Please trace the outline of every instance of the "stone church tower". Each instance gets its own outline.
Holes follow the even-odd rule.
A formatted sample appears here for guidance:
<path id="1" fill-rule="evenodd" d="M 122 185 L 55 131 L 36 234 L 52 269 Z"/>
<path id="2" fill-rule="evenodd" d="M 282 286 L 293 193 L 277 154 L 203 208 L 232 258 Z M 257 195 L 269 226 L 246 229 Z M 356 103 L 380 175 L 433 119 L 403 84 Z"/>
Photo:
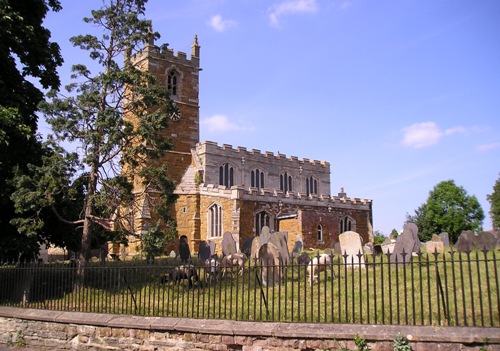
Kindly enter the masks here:
<path id="1" fill-rule="evenodd" d="M 177 108 L 172 115 L 165 137 L 173 141 L 174 148 L 163 159 L 167 166 L 167 176 L 176 182 L 176 193 L 179 197 L 172 209 L 172 216 L 176 221 L 179 235 L 187 235 L 192 253 L 197 251 L 199 242 L 203 240 L 216 242 L 219 251 L 223 233 L 230 232 L 238 239 L 241 245 L 261 232 L 263 226 L 269 227 L 271 231 L 287 231 L 290 250 L 297 236 L 301 236 L 306 248 L 312 247 L 317 249 L 332 248 L 338 241 L 338 234 L 348 230 L 358 231 L 365 243 L 372 240 L 372 200 L 348 197 L 343 189 L 336 195 L 330 195 L 330 166 L 328 162 L 264 152 L 239 146 L 235 148 L 226 144 L 221 146 L 211 141 L 199 142 L 199 94 L 200 46 L 195 35 L 190 58 L 183 52 L 176 53 L 166 46 L 158 47 L 150 41 L 142 51 L 131 57 L 132 62 L 139 67 L 152 73 L 160 83 L 164 84 Z M 136 214 L 134 230 L 137 237 L 151 226 L 151 203 L 143 199 Z"/>

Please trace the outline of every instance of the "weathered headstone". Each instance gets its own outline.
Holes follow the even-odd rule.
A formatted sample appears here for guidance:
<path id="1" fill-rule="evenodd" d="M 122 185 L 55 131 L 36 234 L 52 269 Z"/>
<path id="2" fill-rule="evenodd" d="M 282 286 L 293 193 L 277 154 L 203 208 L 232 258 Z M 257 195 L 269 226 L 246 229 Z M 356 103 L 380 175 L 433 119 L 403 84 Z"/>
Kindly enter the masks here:
<path id="1" fill-rule="evenodd" d="M 191 257 L 190 250 L 187 237 L 186 235 L 182 235 L 180 238 L 179 245 L 179 254 L 181 261 L 182 262 L 187 263 L 190 259 Z"/>
<path id="2" fill-rule="evenodd" d="M 260 246 L 261 248 L 260 241 L 260 237 L 257 236 L 253 238 L 251 248 L 250 258 L 253 259 L 258 258 L 259 252 Z"/>
<path id="3" fill-rule="evenodd" d="M 477 234 L 476 250 L 485 250 L 490 251 L 495 249 L 496 247 L 497 240 L 493 233 L 484 231 Z"/>
<path id="4" fill-rule="evenodd" d="M 214 241 L 210 240 L 209 239 L 208 244 L 210 248 L 210 256 L 212 257 L 216 256 L 216 243 Z"/>
<path id="5" fill-rule="evenodd" d="M 375 244 L 374 247 L 374 254 L 377 255 L 382 254 L 383 252 L 382 245 L 380 244 Z"/>
<path id="6" fill-rule="evenodd" d="M 251 257 L 251 250 L 253 238 L 249 237 L 250 238 L 246 238 L 244 242 L 242 247 L 241 252 L 245 254 L 246 256 Z"/>
<path id="7" fill-rule="evenodd" d="M 261 246 L 259 253 L 259 262 L 261 270 L 261 282 L 263 286 L 269 286 L 271 287 L 275 285 L 280 284 L 281 280 L 281 270 L 279 257 L 280 255 L 278 249 L 275 245 L 269 242 Z"/>
<path id="8" fill-rule="evenodd" d="M 363 246 L 363 252 L 368 255 L 370 255 L 374 254 L 374 244 L 371 242 L 369 242 Z"/>
<path id="9" fill-rule="evenodd" d="M 211 252 L 209 244 L 205 241 L 200 241 L 198 254 L 200 259 L 204 262 L 211 257 Z"/>
<path id="10" fill-rule="evenodd" d="M 229 255 L 237 252 L 236 247 L 236 242 L 230 232 L 226 232 L 223 234 L 222 247 L 223 256 L 227 256 Z"/>
<path id="11" fill-rule="evenodd" d="M 355 268 L 360 267 L 364 268 L 364 258 L 362 245 L 361 238 L 359 234 L 353 231 L 348 231 L 339 235 L 340 246 L 344 260 L 344 264 L 351 265 Z"/>
<path id="12" fill-rule="evenodd" d="M 340 242 L 336 242 L 334 245 L 333 251 L 335 253 L 333 254 L 340 255 L 342 254 L 341 245 L 340 247 Z"/>
<path id="13" fill-rule="evenodd" d="M 418 238 L 418 230 L 417 226 L 413 223 L 407 223 L 404 227 L 403 231 L 397 238 L 390 260 L 391 263 L 407 263 L 411 262 L 412 258 L 412 253 L 420 251 L 420 241 Z"/>
<path id="14" fill-rule="evenodd" d="M 432 254 L 436 252 L 441 253 L 445 252 L 444 251 L 444 244 L 440 236 L 436 235 L 433 235 L 432 240 L 425 243 L 425 248 L 427 253 Z"/>
<path id="15" fill-rule="evenodd" d="M 288 233 L 286 232 L 275 232 L 270 236 L 269 243 L 271 243 L 275 245 L 278 250 L 281 257 L 282 263 L 284 266 L 288 266 L 290 258 L 287 239 Z"/>
<path id="16" fill-rule="evenodd" d="M 311 260 L 310 256 L 307 253 L 303 252 L 305 253 L 300 254 L 297 259 L 297 263 L 302 266 L 305 266 L 309 264 Z"/>
<path id="17" fill-rule="evenodd" d="M 457 251 L 462 252 L 471 251 L 475 249 L 476 248 L 476 244 L 477 236 L 471 231 L 462 231 L 462 232 L 458 238 L 456 243 L 455 246 L 457 250 Z"/>
<path id="18" fill-rule="evenodd" d="M 439 234 L 439 236 L 441 239 L 445 247 L 450 247 L 450 245 L 449 234 L 447 232 L 443 232 Z"/>
<path id="19" fill-rule="evenodd" d="M 260 244 L 261 246 L 269 242 L 270 234 L 270 230 L 268 226 L 264 226 L 263 228 L 262 226 L 260 237 Z"/>
<path id="20" fill-rule="evenodd" d="M 296 241 L 292 250 L 291 257 L 291 259 L 297 258 L 300 254 L 303 248 L 303 244 L 302 240 L 296 240 Z"/>
<path id="21" fill-rule="evenodd" d="M 171 258 L 176 258 L 177 255 L 176 255 L 175 251 L 171 250 L 169 256 Z"/>

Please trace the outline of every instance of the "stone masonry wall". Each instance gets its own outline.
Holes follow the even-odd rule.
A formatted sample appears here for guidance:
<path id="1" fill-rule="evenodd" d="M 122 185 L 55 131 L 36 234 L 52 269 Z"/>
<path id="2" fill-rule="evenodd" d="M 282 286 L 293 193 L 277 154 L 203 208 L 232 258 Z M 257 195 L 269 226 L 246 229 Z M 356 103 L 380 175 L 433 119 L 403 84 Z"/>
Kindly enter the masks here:
<path id="1" fill-rule="evenodd" d="M 94 350 L 176 351 L 183 350 L 195 350 L 290 351 L 335 350 L 356 349 L 353 339 L 356 334 L 367 340 L 372 351 L 393 350 L 393 339 L 399 333 L 405 335 L 414 351 L 424 351 L 437 350 L 444 351 L 467 350 L 500 350 L 500 332 L 499 328 L 393 326 L 285 323 L 266 323 L 155 317 L 144 317 L 106 314 L 64 312 L 0 307 L 0 350 L 2 345 L 18 346 L 23 345 L 39 351 Z"/>

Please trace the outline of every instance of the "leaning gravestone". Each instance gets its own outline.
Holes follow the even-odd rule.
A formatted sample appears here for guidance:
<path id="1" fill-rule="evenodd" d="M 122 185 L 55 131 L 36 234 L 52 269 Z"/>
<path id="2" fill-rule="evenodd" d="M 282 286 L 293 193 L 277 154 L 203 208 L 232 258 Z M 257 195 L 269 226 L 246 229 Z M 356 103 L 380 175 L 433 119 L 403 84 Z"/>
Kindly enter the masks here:
<path id="1" fill-rule="evenodd" d="M 259 262 L 261 270 L 261 281 L 263 286 L 267 286 L 271 287 L 276 284 L 280 284 L 281 280 L 280 254 L 278 250 L 275 245 L 270 242 L 261 246 L 259 252 Z"/>
<path id="2" fill-rule="evenodd" d="M 261 248 L 260 241 L 260 237 L 257 236 L 253 238 L 251 248 L 250 258 L 255 259 L 253 258 L 258 258 L 259 252 L 260 246 Z"/>
<path id="3" fill-rule="evenodd" d="M 187 236 L 186 235 L 182 235 L 180 238 L 179 247 L 179 255 L 182 263 L 187 263 L 191 257 Z"/>
<path id="4" fill-rule="evenodd" d="M 291 257 L 291 259 L 297 258 L 300 254 L 300 253 L 303 249 L 303 244 L 302 237 L 298 236 L 297 236 L 296 241 L 292 250 Z"/>
<path id="5" fill-rule="evenodd" d="M 465 252 L 474 250 L 476 247 L 477 236 L 471 231 L 462 231 L 462 232 L 458 238 L 456 243 L 455 246 L 458 252 Z"/>
<path id="6" fill-rule="evenodd" d="M 251 249 L 253 238 L 246 238 L 243 244 L 241 251 L 243 253 L 248 257 L 251 257 Z"/>
<path id="7" fill-rule="evenodd" d="M 271 243 L 275 245 L 278 250 L 281 257 L 282 263 L 284 266 L 288 266 L 290 258 L 289 252 L 288 249 L 288 244 L 287 240 L 288 234 L 287 232 L 275 232 L 270 236 L 269 243 Z"/>
<path id="8" fill-rule="evenodd" d="M 359 234 L 353 231 L 348 231 L 339 235 L 340 247 L 342 252 L 342 256 L 344 260 L 344 264 L 351 265 L 355 268 L 360 267 L 364 268 L 364 258 L 362 245 L 361 238 Z"/>
<path id="9" fill-rule="evenodd" d="M 262 227 L 261 233 L 259 237 L 260 237 L 260 244 L 261 246 L 269 242 L 270 234 L 270 230 L 268 226 L 263 226 L 265 227 Z"/>
<path id="10" fill-rule="evenodd" d="M 204 262 L 211 257 L 211 250 L 209 244 L 205 241 L 204 240 L 199 243 L 199 249 L 198 254 L 200 259 Z"/>
<path id="11" fill-rule="evenodd" d="M 418 238 L 418 229 L 416 225 L 412 223 L 407 223 L 404 227 L 403 231 L 397 238 L 390 260 L 391 263 L 408 263 L 411 261 L 413 252 L 418 252 L 420 249 L 420 241 Z M 403 256 L 403 250 L 405 254 Z"/>
<path id="12" fill-rule="evenodd" d="M 447 232 L 443 232 L 439 234 L 439 236 L 441 239 L 445 247 L 450 247 L 450 245 L 449 234 Z"/>
<path id="13" fill-rule="evenodd" d="M 222 248 L 223 256 L 227 256 L 229 255 L 237 252 L 236 247 L 236 242 L 230 232 L 225 232 L 223 236 L 222 244 Z"/>
<path id="14" fill-rule="evenodd" d="M 493 233 L 489 232 L 483 232 L 485 231 L 478 233 L 476 244 L 476 249 L 479 250 L 485 250 L 490 251 L 495 249 L 496 247 L 497 240 Z"/>
<path id="15" fill-rule="evenodd" d="M 377 255 L 382 254 L 383 252 L 382 245 L 380 244 L 375 244 L 374 247 L 374 254 Z"/>
<path id="16" fill-rule="evenodd" d="M 373 255 L 374 253 L 374 244 L 371 242 L 369 242 L 363 246 L 363 250 L 365 254 L 369 254 Z"/>

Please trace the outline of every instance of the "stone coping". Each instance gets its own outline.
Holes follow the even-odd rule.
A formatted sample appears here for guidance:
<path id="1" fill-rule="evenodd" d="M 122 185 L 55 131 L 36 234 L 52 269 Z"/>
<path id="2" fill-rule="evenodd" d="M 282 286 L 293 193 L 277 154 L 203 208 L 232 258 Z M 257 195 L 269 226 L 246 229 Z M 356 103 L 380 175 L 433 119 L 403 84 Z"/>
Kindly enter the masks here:
<path id="1" fill-rule="evenodd" d="M 107 314 L 80 312 L 68 312 L 37 309 L 28 309 L 0 306 L 0 317 L 68 324 L 100 326 L 114 328 L 124 328 L 157 331 L 174 331 L 184 333 L 199 333 L 204 334 L 273 337 L 279 338 L 352 340 L 357 333 L 361 338 L 371 341 L 383 341 L 392 340 L 399 333 L 403 334 L 407 339 L 413 342 L 454 343 L 483 343 L 486 338 L 489 344 L 500 344 L 500 328 L 492 327 L 446 327 L 424 326 L 390 325 L 302 323 L 260 322 L 234 321 L 230 320 L 177 318 L 165 317 L 147 317 L 127 315 Z"/>

